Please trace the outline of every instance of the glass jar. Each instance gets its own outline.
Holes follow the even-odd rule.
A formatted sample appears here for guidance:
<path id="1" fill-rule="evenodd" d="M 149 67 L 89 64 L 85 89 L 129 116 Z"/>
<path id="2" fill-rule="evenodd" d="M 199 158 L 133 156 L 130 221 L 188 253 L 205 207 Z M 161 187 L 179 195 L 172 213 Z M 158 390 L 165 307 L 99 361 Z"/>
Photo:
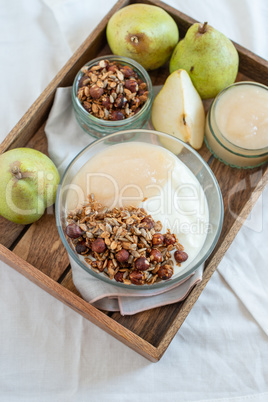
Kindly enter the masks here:
<path id="1" fill-rule="evenodd" d="M 144 127 L 149 120 L 153 98 L 153 92 L 152 83 L 148 73 L 140 64 L 130 58 L 113 55 L 108 55 L 96 58 L 87 63 L 84 67 L 91 67 L 98 64 L 102 60 L 115 61 L 124 66 L 125 65 L 130 66 L 147 85 L 147 89 L 149 93 L 146 101 L 139 112 L 132 116 L 125 119 L 116 121 L 100 119 L 87 112 L 82 105 L 77 95 L 80 80 L 83 75 L 83 68 L 79 70 L 74 81 L 72 91 L 72 102 L 76 118 L 81 128 L 90 135 L 97 138 L 101 138 L 107 135 L 118 131 L 130 129 L 140 128 Z"/>
<path id="2" fill-rule="evenodd" d="M 219 160 L 232 167 L 248 169 L 259 166 L 267 162 L 268 158 L 268 87 L 259 83 L 242 81 L 231 85 L 220 92 L 211 104 L 206 120 L 205 137 L 205 143 L 212 154 Z M 267 130 L 262 128 L 264 128 L 263 124 L 267 124 Z"/>

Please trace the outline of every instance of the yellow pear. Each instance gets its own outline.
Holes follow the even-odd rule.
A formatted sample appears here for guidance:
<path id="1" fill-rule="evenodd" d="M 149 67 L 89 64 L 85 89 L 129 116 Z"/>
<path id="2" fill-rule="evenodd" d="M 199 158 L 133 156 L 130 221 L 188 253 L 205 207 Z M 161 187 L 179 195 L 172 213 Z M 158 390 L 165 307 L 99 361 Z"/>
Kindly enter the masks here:
<path id="1" fill-rule="evenodd" d="M 173 72 L 167 79 L 163 87 L 153 102 L 151 116 L 153 126 L 155 130 L 164 132 L 178 138 L 183 141 L 189 143 L 194 149 L 200 149 L 202 145 L 204 137 L 205 119 L 205 113 L 203 103 L 188 74 L 185 70 L 180 69 Z"/>
<path id="2" fill-rule="evenodd" d="M 13 222 L 20 224 L 29 224 L 38 220 L 44 213 L 46 208 L 54 204 L 57 189 L 60 179 L 57 169 L 51 159 L 44 154 L 36 150 L 24 147 L 26 148 L 16 148 L 8 151 L 0 155 L 0 215 Z"/>
<path id="3" fill-rule="evenodd" d="M 177 25 L 173 18 L 161 7 L 145 4 L 138 3 L 126 6 L 117 11 L 109 20 L 106 31 L 108 44 L 114 54 L 131 58 L 135 60 L 139 63 L 147 70 L 153 70 L 165 64 L 169 59 L 179 39 L 179 33 Z"/>

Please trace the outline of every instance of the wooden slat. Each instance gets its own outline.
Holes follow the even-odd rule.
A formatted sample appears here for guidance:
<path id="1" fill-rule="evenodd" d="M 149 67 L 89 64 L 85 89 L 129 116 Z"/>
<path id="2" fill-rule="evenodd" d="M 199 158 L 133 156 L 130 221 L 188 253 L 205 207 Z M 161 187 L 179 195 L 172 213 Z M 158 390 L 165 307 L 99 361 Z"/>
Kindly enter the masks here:
<path id="1" fill-rule="evenodd" d="M 1 216 L 0 217 L 0 244 L 1 244 L 9 248 L 11 247 L 14 242 L 22 232 L 24 230 L 25 226 L 23 225 L 19 225 L 9 221 Z"/>
<path id="2" fill-rule="evenodd" d="M 245 205 L 251 197 L 258 183 L 262 181 L 262 177 L 267 170 L 267 166 L 262 168 L 257 168 L 248 170 L 240 169 L 236 169 L 234 175 L 234 169 L 214 159 L 210 166 L 219 184 L 222 194 L 224 194 L 223 200 L 224 206 L 224 222 L 220 240 L 221 242 L 228 233 L 233 224 L 240 214 Z"/>
<path id="3" fill-rule="evenodd" d="M 43 217 L 33 224 L 32 224 L 23 237 L 13 250 L 14 253 L 30 263 L 32 265 L 39 269 L 54 280 L 57 281 L 66 269 L 69 263 L 68 255 L 61 241 L 56 225 L 54 213 L 50 214 L 46 213 Z"/>

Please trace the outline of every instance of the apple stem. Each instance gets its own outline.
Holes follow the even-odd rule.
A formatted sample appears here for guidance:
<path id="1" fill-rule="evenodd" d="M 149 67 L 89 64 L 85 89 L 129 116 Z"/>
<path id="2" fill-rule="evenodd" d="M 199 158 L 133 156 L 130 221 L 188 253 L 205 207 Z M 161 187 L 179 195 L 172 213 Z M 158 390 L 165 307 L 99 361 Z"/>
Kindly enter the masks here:
<path id="1" fill-rule="evenodd" d="M 198 32 L 201 34 L 203 34 L 207 31 L 206 30 L 208 22 L 204 22 L 204 24 L 199 24 Z"/>
<path id="2" fill-rule="evenodd" d="M 19 166 L 14 166 L 11 170 L 11 172 L 16 178 L 18 180 L 22 179 L 23 176 L 19 168 L 17 167 Z"/>

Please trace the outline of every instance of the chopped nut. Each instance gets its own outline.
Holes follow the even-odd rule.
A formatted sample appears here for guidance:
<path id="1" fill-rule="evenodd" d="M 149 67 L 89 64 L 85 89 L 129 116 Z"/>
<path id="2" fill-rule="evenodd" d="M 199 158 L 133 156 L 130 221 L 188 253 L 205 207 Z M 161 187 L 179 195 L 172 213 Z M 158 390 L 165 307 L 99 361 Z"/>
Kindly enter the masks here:
<path id="1" fill-rule="evenodd" d="M 80 227 L 78 225 L 74 224 L 71 224 L 67 226 L 65 230 L 66 234 L 69 238 L 73 238 L 74 239 L 78 238 L 82 235 L 82 231 Z"/>
<path id="2" fill-rule="evenodd" d="M 139 87 L 136 81 L 137 80 L 132 79 L 125 81 L 125 87 L 133 93 L 138 91 Z"/>
<path id="3" fill-rule="evenodd" d="M 89 92 L 90 94 L 93 99 L 97 99 L 100 98 L 103 93 L 103 88 L 101 88 L 96 85 L 92 86 L 89 90 Z M 94 102 L 93 105 L 95 105 Z"/>
<path id="4" fill-rule="evenodd" d="M 131 283 L 138 285 L 143 285 L 145 281 L 145 273 L 140 271 L 132 271 L 129 276 Z"/>
<path id="5" fill-rule="evenodd" d="M 174 245 L 176 241 L 176 239 L 174 235 L 169 233 L 167 233 L 164 237 L 164 244 L 168 246 L 170 245 Z"/>
<path id="6" fill-rule="evenodd" d="M 150 253 L 150 259 L 152 262 L 156 262 L 158 263 L 162 262 L 163 258 L 163 257 L 160 251 L 156 249 L 152 249 L 152 251 Z"/>
<path id="7" fill-rule="evenodd" d="M 123 282 L 123 281 L 124 277 L 123 279 L 124 273 L 119 271 L 115 274 L 114 279 L 118 282 Z"/>
<path id="8" fill-rule="evenodd" d="M 175 260 L 179 263 L 181 263 L 187 260 L 188 258 L 188 254 L 185 252 L 177 250 L 176 252 L 175 250 L 174 256 Z"/>
<path id="9" fill-rule="evenodd" d="M 123 249 L 121 250 L 116 254 L 116 258 L 119 263 L 127 262 L 129 257 L 129 252 L 127 250 Z"/>
<path id="10" fill-rule="evenodd" d="M 103 239 L 97 238 L 98 239 L 94 240 L 91 246 L 92 250 L 93 251 L 97 253 L 103 253 L 106 249 L 106 245 Z"/>
<path id="11" fill-rule="evenodd" d="M 123 120 L 124 118 L 124 116 L 122 112 L 114 110 L 111 115 L 111 120 L 114 121 Z"/>
<path id="12" fill-rule="evenodd" d="M 88 252 L 88 248 L 86 246 L 84 242 L 80 242 L 76 245 L 75 249 L 78 254 L 86 254 Z"/>
<path id="13" fill-rule="evenodd" d="M 127 284 L 141 285 L 146 284 L 151 285 L 162 280 L 166 280 L 172 277 L 174 262 L 171 258 L 171 252 L 175 250 L 174 257 L 178 265 L 189 257 L 176 237 L 168 231 L 164 234 L 155 231 L 162 226 L 161 222 L 155 222 L 152 218 L 143 208 L 127 207 L 109 210 L 96 201 L 93 194 L 90 194 L 88 203 L 78 210 L 70 212 L 67 217 L 66 235 L 73 244 L 77 253 L 81 255 L 94 272 L 101 273 L 110 279 Z"/>
<path id="14" fill-rule="evenodd" d="M 134 72 L 133 69 L 128 66 L 124 65 L 126 66 L 122 67 L 120 71 L 123 73 L 124 77 L 129 78 L 132 76 L 134 76 Z M 142 83 L 145 84 L 145 89 L 146 87 L 146 83 Z"/>
<path id="15" fill-rule="evenodd" d="M 152 241 L 153 245 L 159 245 L 163 244 L 164 238 L 164 236 L 160 233 L 155 233 L 152 238 Z"/>
<path id="16" fill-rule="evenodd" d="M 144 257 L 141 257 L 137 259 L 135 263 L 135 268 L 138 270 L 144 271 L 148 269 L 150 265 L 149 261 Z"/>
<path id="17" fill-rule="evenodd" d="M 165 280 L 170 279 L 173 274 L 174 271 L 172 266 L 170 265 L 164 264 L 166 265 L 161 266 L 157 273 L 160 278 L 160 279 Z"/>
<path id="18" fill-rule="evenodd" d="M 96 117 L 102 119 L 115 121 L 124 119 L 132 116 L 137 113 L 147 100 L 148 94 L 147 85 L 130 66 L 123 66 L 119 63 L 115 61 L 101 60 L 98 64 L 88 69 L 87 67 L 80 70 L 85 74 L 79 80 L 77 96 L 86 111 Z"/>

